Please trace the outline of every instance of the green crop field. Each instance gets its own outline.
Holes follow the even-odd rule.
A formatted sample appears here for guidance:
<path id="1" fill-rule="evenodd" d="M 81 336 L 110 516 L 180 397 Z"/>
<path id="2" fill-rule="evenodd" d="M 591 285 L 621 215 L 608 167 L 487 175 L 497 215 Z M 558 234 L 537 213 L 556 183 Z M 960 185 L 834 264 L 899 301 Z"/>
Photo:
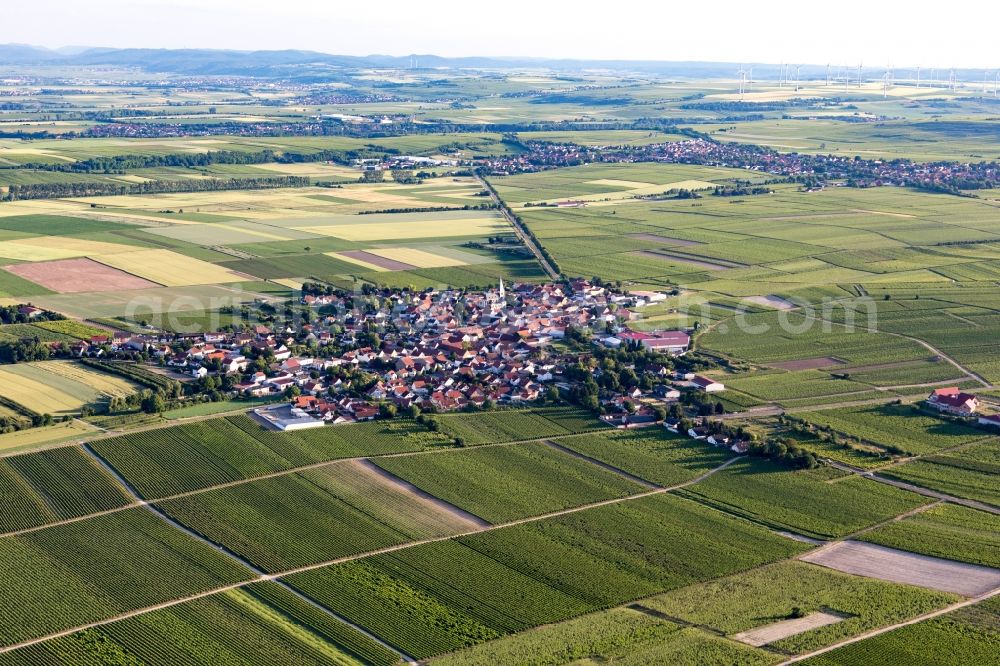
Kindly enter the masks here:
<path id="1" fill-rule="evenodd" d="M 771 664 L 777 661 L 776 655 L 718 637 L 707 631 L 692 627 L 687 627 L 628 608 L 615 608 L 516 634 L 438 658 L 431 659 L 429 663 L 442 666 L 512 666 L 524 664 L 550 665 L 593 662 L 602 663 L 737 663 L 752 666 Z"/>
<path id="2" fill-rule="evenodd" d="M 662 428 L 652 430 L 628 431 L 610 431 L 559 439 L 557 444 L 656 484 L 666 486 L 687 481 L 720 465 L 731 456 L 730 452 L 713 447 L 673 434 Z"/>
<path id="3" fill-rule="evenodd" d="M 121 613 L 248 579 L 252 573 L 228 557 L 174 529 L 145 509 L 139 508 L 80 522 L 53 527 L 21 536 L 0 539 L 0 552 L 5 564 L 0 593 L 4 645 L 115 616 Z"/>
<path id="4" fill-rule="evenodd" d="M 269 431 L 247 416 L 240 415 L 122 436 L 93 442 L 90 447 L 124 476 L 131 486 L 148 498 L 158 498 L 219 484 L 253 477 L 333 459 L 421 450 L 449 444 L 450 440 L 411 422 L 372 423 L 307 431 L 303 433 L 282 433 Z"/>
<path id="5" fill-rule="evenodd" d="M 766 461 L 744 460 L 696 485 L 680 490 L 679 494 L 774 528 L 821 539 L 840 537 L 922 505 L 931 501 L 919 495 L 870 481 L 830 468 L 790 472 Z"/>
<path id="6" fill-rule="evenodd" d="M 116 484 L 109 475 L 79 449 L 70 447 L 0 459 L 0 494 L 5 499 L 0 506 L 0 532 L 10 532 L 124 506 L 130 503 L 125 491 Z"/>
<path id="7" fill-rule="evenodd" d="M 439 416 L 442 432 L 453 437 L 461 437 L 467 445 L 476 445 L 552 437 L 601 428 L 600 422 L 584 412 L 568 408 L 550 408 L 527 411 L 503 411 L 488 413 L 456 414 Z"/>
<path id="8" fill-rule="evenodd" d="M 262 583 L 76 633 L 0 656 L 0 664 L 7 666 L 66 663 L 95 666 L 114 660 L 118 663 L 163 663 L 200 665 L 265 663 L 285 666 L 316 665 L 359 666 L 363 664 L 389 665 L 398 662 L 398 655 L 322 612 L 275 583 Z M 239 640 L 234 640 L 234 632 L 239 633 Z"/>
<path id="9" fill-rule="evenodd" d="M 791 654 L 807 652 L 884 625 L 905 620 L 947 605 L 958 599 L 953 595 L 849 575 L 801 562 L 783 562 L 744 573 L 686 587 L 642 600 L 643 606 L 690 623 L 717 631 L 728 636 L 787 619 L 795 606 L 805 613 L 820 611 L 835 612 L 845 616 L 843 621 L 777 640 L 769 646 Z"/>
<path id="10" fill-rule="evenodd" d="M 641 486 L 620 476 L 543 444 L 524 444 L 440 453 L 434 455 L 374 459 L 378 466 L 432 494 L 493 523 L 500 523 L 580 505 L 633 494 L 644 490 Z"/>
<path id="11" fill-rule="evenodd" d="M 667 497 L 653 497 L 449 541 L 435 543 L 291 576 L 287 581 L 341 616 L 359 624 L 416 657 L 424 657 L 494 639 L 514 631 L 562 619 L 642 595 L 741 570 L 787 556 L 802 549 L 802 545 L 770 534 L 765 530 L 686 501 Z"/>
<path id="12" fill-rule="evenodd" d="M 964 498 L 983 501 L 995 505 L 1000 505 L 1000 499 L 996 479 L 1000 472 L 1000 447 L 995 439 L 940 455 L 929 456 L 886 469 L 884 475 Z"/>
<path id="13" fill-rule="evenodd" d="M 943 616 L 901 628 L 830 652 L 802 662 L 811 666 L 869 665 L 904 662 L 916 666 L 949 666 L 955 664 L 989 664 L 1000 649 L 1000 630 L 997 626 L 996 618 L 1000 608 L 994 599 Z"/>
<path id="14" fill-rule="evenodd" d="M 444 511 L 438 512 L 429 506 L 421 506 L 413 496 L 397 489 L 365 468 L 349 464 L 334 464 L 316 470 L 259 481 L 163 502 L 156 505 L 182 523 L 267 571 L 278 572 L 359 553 L 372 551 L 405 542 L 457 533 L 469 528 Z M 299 534 L 290 540 L 288 534 Z"/>
<path id="15" fill-rule="evenodd" d="M 1000 516 L 995 514 L 955 505 L 948 504 L 932 508 L 865 534 L 861 538 L 866 541 L 938 557 L 964 561 L 985 566 L 1000 568 Z"/>
<path id="16" fill-rule="evenodd" d="M 861 438 L 876 445 L 897 447 L 904 451 L 920 454 L 932 453 L 938 450 L 958 446 L 987 438 L 986 433 L 971 427 L 949 422 L 922 411 L 912 406 L 886 405 L 875 407 L 861 407 L 797 414 L 802 418 L 812 423 Z"/>

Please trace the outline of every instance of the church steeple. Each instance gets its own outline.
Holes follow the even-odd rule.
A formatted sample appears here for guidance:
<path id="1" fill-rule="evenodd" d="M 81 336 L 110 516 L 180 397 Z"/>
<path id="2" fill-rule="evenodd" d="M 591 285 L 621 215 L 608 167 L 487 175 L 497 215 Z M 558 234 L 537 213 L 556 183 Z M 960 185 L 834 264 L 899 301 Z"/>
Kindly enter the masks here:
<path id="1" fill-rule="evenodd" d="M 501 277 L 499 284 L 499 299 L 501 300 L 505 300 L 505 290 L 503 282 Z"/>

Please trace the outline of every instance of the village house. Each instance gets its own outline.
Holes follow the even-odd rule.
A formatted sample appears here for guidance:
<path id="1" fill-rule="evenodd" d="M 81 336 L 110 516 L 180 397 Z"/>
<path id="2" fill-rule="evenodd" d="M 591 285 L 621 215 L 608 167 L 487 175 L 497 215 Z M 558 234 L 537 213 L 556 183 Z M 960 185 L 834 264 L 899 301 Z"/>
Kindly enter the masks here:
<path id="1" fill-rule="evenodd" d="M 971 416 L 979 410 L 979 399 L 972 395 L 964 393 L 957 387 L 948 387 L 934 390 L 927 398 L 926 404 L 942 412 L 959 416 Z"/>
<path id="2" fill-rule="evenodd" d="M 706 393 L 710 393 L 721 392 L 725 390 L 724 384 L 715 380 L 699 375 L 690 380 L 692 386 Z"/>

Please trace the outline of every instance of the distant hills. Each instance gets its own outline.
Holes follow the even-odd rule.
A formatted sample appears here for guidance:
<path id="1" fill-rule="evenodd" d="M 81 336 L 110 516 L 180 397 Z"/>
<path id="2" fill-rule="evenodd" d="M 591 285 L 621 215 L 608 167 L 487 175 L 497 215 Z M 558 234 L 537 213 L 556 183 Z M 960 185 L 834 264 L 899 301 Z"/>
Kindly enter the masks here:
<path id="1" fill-rule="evenodd" d="M 607 70 L 683 78 L 735 78 L 739 69 L 750 65 L 723 62 L 550 59 L 519 57 L 445 57 L 430 54 L 399 56 L 379 55 L 359 56 L 339 55 L 303 50 L 263 50 L 249 51 L 202 49 L 158 49 L 83 47 L 77 46 L 52 49 L 21 44 L 0 44 L 0 71 L 3 65 L 115 66 L 140 69 L 152 73 L 173 73 L 183 75 L 229 75 L 268 78 L 318 78 L 325 74 L 334 78 L 337 70 L 365 68 L 408 68 L 415 62 L 423 69 L 517 69 L 534 68 L 568 72 L 588 70 Z M 758 80 L 779 78 L 780 65 L 753 63 L 753 77 Z M 825 79 L 827 72 L 827 65 L 800 65 L 800 79 Z M 957 70 L 959 80 L 982 81 L 983 70 Z M 914 77 L 914 70 L 896 69 L 896 80 Z M 881 68 L 866 69 L 866 79 L 881 77 Z M 833 67 L 834 78 L 842 72 L 839 67 Z M 938 77 L 946 77 L 946 70 L 938 69 Z M 850 69 L 852 80 L 857 69 Z"/>

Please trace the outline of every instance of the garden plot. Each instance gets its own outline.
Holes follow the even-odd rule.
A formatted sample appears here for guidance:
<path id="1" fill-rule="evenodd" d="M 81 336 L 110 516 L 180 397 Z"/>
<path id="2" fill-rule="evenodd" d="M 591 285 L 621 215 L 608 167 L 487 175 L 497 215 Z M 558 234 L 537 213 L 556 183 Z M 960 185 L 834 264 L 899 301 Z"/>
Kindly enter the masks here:
<path id="1" fill-rule="evenodd" d="M 873 544 L 849 540 L 829 545 L 801 556 L 802 560 L 847 573 L 973 597 L 1000 587 L 1000 569 L 980 566 L 911 553 Z"/>

